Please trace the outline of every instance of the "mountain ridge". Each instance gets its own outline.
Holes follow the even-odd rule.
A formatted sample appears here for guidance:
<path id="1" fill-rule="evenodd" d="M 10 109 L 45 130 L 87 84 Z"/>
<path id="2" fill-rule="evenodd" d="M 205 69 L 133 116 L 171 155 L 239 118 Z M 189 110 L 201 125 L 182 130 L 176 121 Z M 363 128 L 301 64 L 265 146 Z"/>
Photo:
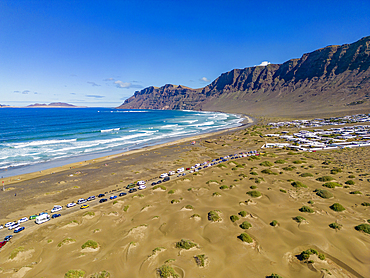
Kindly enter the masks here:
<path id="1" fill-rule="evenodd" d="M 272 116 L 295 116 L 315 114 L 329 114 L 334 111 L 339 112 L 368 111 L 370 107 L 370 35 L 350 44 L 326 46 L 309 53 L 304 53 L 301 58 L 291 59 L 281 64 L 270 64 L 266 66 L 258 66 L 241 69 L 234 69 L 221 75 L 208 85 L 202 88 L 194 89 L 179 85 L 167 84 L 161 87 L 148 87 L 140 91 L 135 92 L 133 96 L 129 98 L 118 108 L 123 109 L 166 109 L 207 110 L 253 114 L 259 116 L 265 115 Z"/>

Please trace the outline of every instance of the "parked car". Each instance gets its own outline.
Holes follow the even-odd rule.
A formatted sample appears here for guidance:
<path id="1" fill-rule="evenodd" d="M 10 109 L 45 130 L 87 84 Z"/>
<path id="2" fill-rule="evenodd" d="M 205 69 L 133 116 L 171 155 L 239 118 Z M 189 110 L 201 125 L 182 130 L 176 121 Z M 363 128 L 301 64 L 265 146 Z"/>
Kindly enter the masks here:
<path id="1" fill-rule="evenodd" d="M 40 214 L 39 212 L 39 216 L 44 215 L 49 213 L 44 212 L 41 212 Z"/>
<path id="2" fill-rule="evenodd" d="M 99 193 L 98 198 L 101 198 L 105 196 L 105 194 L 100 194 Z"/>
<path id="3" fill-rule="evenodd" d="M 4 227 L 1 223 L 0 226 L 0 230 L 4 228 Z"/>
<path id="4" fill-rule="evenodd" d="M 137 184 L 138 186 L 143 185 L 147 184 L 145 183 L 147 182 L 140 180 L 142 181 L 138 181 Z"/>
<path id="5" fill-rule="evenodd" d="M 4 241 L 0 242 L 0 248 L 2 248 L 7 242 L 8 241 Z"/>
<path id="6" fill-rule="evenodd" d="M 90 201 L 95 200 L 95 196 L 91 196 L 87 198 L 87 201 Z"/>
<path id="7" fill-rule="evenodd" d="M 28 221 L 28 218 L 26 217 L 24 217 L 18 220 L 18 224 Z"/>
<path id="8" fill-rule="evenodd" d="M 13 225 L 8 227 L 8 230 L 10 230 L 18 228 L 20 225 L 17 223 Z"/>
<path id="9" fill-rule="evenodd" d="M 129 191 L 129 193 L 132 193 L 137 191 L 137 189 L 135 188 L 131 188 Z"/>
<path id="10" fill-rule="evenodd" d="M 147 187 L 144 185 L 140 185 L 138 189 L 141 190 L 145 189 Z"/>
<path id="11" fill-rule="evenodd" d="M 127 189 L 134 188 L 135 186 L 135 184 L 131 183 L 127 185 L 126 188 Z"/>
<path id="12" fill-rule="evenodd" d="M 10 240 L 13 236 L 14 235 L 9 235 L 5 237 L 4 240 L 5 241 L 10 241 Z"/>
<path id="13" fill-rule="evenodd" d="M 9 228 L 11 226 L 17 223 L 13 221 L 14 222 L 7 222 L 5 225 L 5 227 Z"/>
<path id="14" fill-rule="evenodd" d="M 127 195 L 127 193 L 126 192 L 122 192 L 118 195 L 121 197 Z"/>
<path id="15" fill-rule="evenodd" d="M 21 227 L 19 227 L 14 230 L 14 233 L 18 233 L 24 230 L 26 228 L 23 226 Z"/>
<path id="16" fill-rule="evenodd" d="M 37 215 L 31 215 L 29 218 L 29 220 L 33 220 L 36 219 Z"/>
<path id="17" fill-rule="evenodd" d="M 51 209 L 51 213 L 52 213 L 62 210 L 62 206 L 58 205 L 53 205 L 55 206 Z"/>
<path id="18" fill-rule="evenodd" d="M 156 182 L 152 182 L 151 185 L 153 186 L 157 184 Z"/>
<path id="19" fill-rule="evenodd" d="M 160 176 L 160 178 L 163 178 L 168 176 L 168 174 L 166 173 L 162 173 Z"/>
<path id="20" fill-rule="evenodd" d="M 73 202 L 68 204 L 67 203 L 66 207 L 69 208 L 76 206 L 76 203 Z"/>
<path id="21" fill-rule="evenodd" d="M 84 205 L 83 205 L 79 208 L 81 209 L 85 209 L 89 207 L 90 206 L 86 204 Z"/>
<path id="22" fill-rule="evenodd" d="M 51 218 L 53 218 L 53 219 L 61 216 L 61 214 L 53 214 Z"/>
<path id="23" fill-rule="evenodd" d="M 81 199 L 78 199 L 77 204 L 81 204 L 87 202 L 87 200 L 83 198 L 79 198 Z"/>
<path id="24" fill-rule="evenodd" d="M 115 195 L 112 196 L 111 195 L 109 199 L 112 200 L 117 198 L 117 196 Z"/>
<path id="25" fill-rule="evenodd" d="M 170 177 L 165 177 L 163 180 L 163 182 L 169 181 L 170 179 Z"/>
<path id="26" fill-rule="evenodd" d="M 108 200 L 104 198 L 102 199 L 100 199 L 99 202 L 100 203 L 106 202 Z"/>

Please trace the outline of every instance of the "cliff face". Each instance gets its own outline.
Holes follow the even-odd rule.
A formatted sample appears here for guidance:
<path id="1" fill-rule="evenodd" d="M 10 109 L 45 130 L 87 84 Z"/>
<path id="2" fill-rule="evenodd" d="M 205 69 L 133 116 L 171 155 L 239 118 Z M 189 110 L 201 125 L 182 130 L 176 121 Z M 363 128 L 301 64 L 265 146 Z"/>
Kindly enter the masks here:
<path id="1" fill-rule="evenodd" d="M 326 114 L 334 112 L 356 112 L 370 111 L 370 37 L 366 37 L 354 43 L 337 46 L 329 46 L 304 55 L 299 59 L 292 59 L 282 64 L 271 64 L 265 67 L 261 66 L 233 70 L 223 74 L 206 87 L 198 89 L 191 89 L 183 86 L 167 85 L 159 88 L 149 87 L 137 92 L 123 103 L 119 108 L 126 109 L 178 109 L 201 110 L 215 110 L 231 112 L 247 113 L 257 115 L 284 116 Z"/>

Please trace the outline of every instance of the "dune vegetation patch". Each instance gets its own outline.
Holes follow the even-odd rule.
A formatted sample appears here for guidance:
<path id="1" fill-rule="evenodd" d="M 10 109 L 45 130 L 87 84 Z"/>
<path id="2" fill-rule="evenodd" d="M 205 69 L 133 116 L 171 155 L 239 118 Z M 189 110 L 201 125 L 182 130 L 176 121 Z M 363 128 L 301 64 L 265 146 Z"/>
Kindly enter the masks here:
<path id="1" fill-rule="evenodd" d="M 230 219 L 232 222 L 237 222 L 235 221 L 239 220 L 239 217 L 236 215 L 232 215 L 231 214 Z"/>
<path id="2" fill-rule="evenodd" d="M 342 187 L 342 185 L 336 182 L 327 182 L 322 185 L 323 186 L 329 188 Z"/>
<path id="3" fill-rule="evenodd" d="M 172 189 L 168 191 L 168 194 L 174 194 L 176 192 Z"/>
<path id="4" fill-rule="evenodd" d="M 296 216 L 296 217 L 291 218 L 298 223 L 302 223 L 303 221 L 307 221 L 306 220 L 304 217 L 300 216 Z"/>
<path id="5" fill-rule="evenodd" d="M 83 216 L 87 216 L 91 217 L 95 216 L 95 213 L 91 211 L 86 211 L 88 212 L 83 213 Z"/>
<path id="6" fill-rule="evenodd" d="M 89 278 L 107 278 L 111 277 L 109 272 L 105 270 L 98 272 L 90 275 Z"/>
<path id="7" fill-rule="evenodd" d="M 317 255 L 317 257 L 321 260 L 325 260 L 325 255 L 321 253 L 314 249 L 308 249 L 304 251 L 303 251 L 299 254 L 296 257 L 301 261 L 308 262 L 309 259 L 311 255 Z"/>
<path id="8" fill-rule="evenodd" d="M 359 195 L 363 193 L 359 191 L 353 191 L 348 194 L 350 194 L 354 195 L 358 194 Z"/>
<path id="9" fill-rule="evenodd" d="M 219 187 L 219 189 L 224 190 L 229 189 L 229 186 L 225 185 L 223 185 Z"/>
<path id="10" fill-rule="evenodd" d="M 273 273 L 270 275 L 266 276 L 266 278 L 283 278 L 283 277 L 277 274 Z"/>
<path id="11" fill-rule="evenodd" d="M 364 206 L 370 206 L 370 203 L 368 202 L 362 202 L 361 205 Z"/>
<path id="12" fill-rule="evenodd" d="M 186 205 L 184 208 L 188 210 L 192 210 L 195 208 L 191 205 Z"/>
<path id="13" fill-rule="evenodd" d="M 181 201 L 177 199 L 173 199 L 172 201 L 171 199 L 171 204 L 176 204 L 180 202 Z"/>
<path id="14" fill-rule="evenodd" d="M 190 249 L 194 247 L 198 247 L 199 246 L 195 243 L 189 240 L 181 239 L 180 241 L 176 243 L 176 248 L 189 250 Z"/>
<path id="15" fill-rule="evenodd" d="M 291 165 L 288 166 L 283 168 L 283 170 L 288 171 L 292 171 L 296 169 L 296 167 Z"/>
<path id="16" fill-rule="evenodd" d="M 205 267 L 206 263 L 207 258 L 208 259 L 205 254 L 202 254 L 194 256 L 195 261 L 198 266 L 201 267 Z"/>
<path id="17" fill-rule="evenodd" d="M 250 195 L 251 197 L 256 198 L 262 196 L 261 192 L 254 190 L 246 192 L 246 194 Z"/>
<path id="18" fill-rule="evenodd" d="M 370 225 L 368 224 L 362 224 L 355 226 L 355 228 L 357 231 L 361 231 L 366 233 L 369 234 L 370 234 Z"/>
<path id="19" fill-rule="evenodd" d="M 213 210 L 215 211 L 212 211 L 208 212 L 208 220 L 214 222 L 218 222 L 222 221 L 222 219 L 219 215 L 217 211 Z"/>
<path id="20" fill-rule="evenodd" d="M 340 168 L 334 167 L 336 168 L 334 168 L 329 172 L 332 174 L 337 174 L 342 172 L 342 169 Z"/>
<path id="21" fill-rule="evenodd" d="M 329 224 L 329 227 L 335 230 L 340 230 L 342 227 L 342 225 L 334 222 L 334 223 Z"/>
<path id="22" fill-rule="evenodd" d="M 165 191 L 166 189 L 167 188 L 163 185 L 157 185 L 153 187 L 152 190 L 160 190 Z"/>
<path id="23" fill-rule="evenodd" d="M 245 211 L 241 211 L 238 213 L 241 217 L 245 217 L 247 214 L 247 212 Z"/>
<path id="24" fill-rule="evenodd" d="M 98 243 L 92 240 L 89 240 L 85 242 L 81 247 L 83 249 L 88 248 L 97 249 L 99 247 Z"/>
<path id="25" fill-rule="evenodd" d="M 127 212 L 130 206 L 131 205 L 127 205 L 123 207 L 123 211 L 126 212 Z"/>
<path id="26" fill-rule="evenodd" d="M 242 233 L 238 236 L 236 237 L 242 241 L 242 242 L 251 243 L 253 242 L 253 239 L 246 233 Z"/>
<path id="27" fill-rule="evenodd" d="M 311 173 L 305 172 L 307 173 L 303 173 L 299 175 L 302 177 L 313 177 L 313 174 Z"/>
<path id="28" fill-rule="evenodd" d="M 322 182 L 326 182 L 334 180 L 334 178 L 330 176 L 323 176 L 318 178 L 315 180 Z"/>
<path id="29" fill-rule="evenodd" d="M 313 209 L 307 206 L 303 206 L 298 210 L 301 212 L 313 213 L 315 211 Z"/>
<path id="30" fill-rule="evenodd" d="M 270 225 L 274 227 L 278 225 L 278 221 L 276 220 L 274 220 L 270 222 Z"/>
<path id="31" fill-rule="evenodd" d="M 349 185 L 353 185 L 356 183 L 352 180 L 348 180 L 344 183 L 346 184 Z"/>
<path id="32" fill-rule="evenodd" d="M 59 242 L 57 246 L 60 247 L 64 245 L 73 243 L 77 240 L 70 238 L 66 238 L 64 239 L 60 242 Z"/>
<path id="33" fill-rule="evenodd" d="M 299 181 L 294 181 L 290 184 L 294 187 L 297 188 L 307 188 L 307 185 L 306 185 Z"/>
<path id="34" fill-rule="evenodd" d="M 244 221 L 243 223 L 238 226 L 243 229 L 248 229 L 252 227 L 252 226 L 248 221 Z"/>
<path id="35" fill-rule="evenodd" d="M 344 211 L 345 209 L 342 205 L 338 203 L 335 203 L 331 205 L 330 208 L 331 209 L 334 211 L 339 212 Z"/>
<path id="36" fill-rule="evenodd" d="M 282 159 L 278 159 L 280 160 L 275 161 L 275 164 L 284 164 L 288 162 Z"/>
<path id="37" fill-rule="evenodd" d="M 216 180 L 209 180 L 205 183 L 208 184 L 218 184 L 220 183 Z"/>
<path id="38" fill-rule="evenodd" d="M 85 271 L 81 270 L 70 270 L 65 273 L 64 278 L 81 278 L 85 276 Z"/>
<path id="39" fill-rule="evenodd" d="M 15 258 L 20 252 L 24 252 L 25 250 L 26 249 L 22 246 L 19 247 L 14 249 L 10 254 L 9 259 L 11 260 Z"/>
<path id="40" fill-rule="evenodd" d="M 275 164 L 269 161 L 264 161 L 262 162 L 258 165 L 266 167 L 270 167 L 274 165 Z"/>
<path id="41" fill-rule="evenodd" d="M 159 273 L 160 278 L 178 278 L 179 276 L 172 267 L 166 264 L 163 265 L 157 269 L 158 275 Z"/>
<path id="42" fill-rule="evenodd" d="M 216 192 L 215 192 L 211 195 L 214 197 L 219 197 L 222 195 L 220 193 Z"/>
<path id="43" fill-rule="evenodd" d="M 316 192 L 316 195 L 322 198 L 327 199 L 332 198 L 335 196 L 332 193 L 326 190 L 322 189 L 317 189 L 313 192 Z"/>

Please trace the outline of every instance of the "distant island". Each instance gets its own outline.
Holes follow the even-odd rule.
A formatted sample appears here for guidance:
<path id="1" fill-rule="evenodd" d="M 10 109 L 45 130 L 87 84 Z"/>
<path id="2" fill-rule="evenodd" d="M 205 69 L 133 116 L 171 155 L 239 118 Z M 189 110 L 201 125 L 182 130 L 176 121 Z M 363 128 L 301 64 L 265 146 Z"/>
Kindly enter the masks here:
<path id="1" fill-rule="evenodd" d="M 0 104 L 0 108 L 87 108 L 87 106 L 76 106 L 71 104 L 59 102 L 54 102 L 56 103 L 44 104 L 37 103 L 26 106 L 14 106 L 4 105 Z"/>

